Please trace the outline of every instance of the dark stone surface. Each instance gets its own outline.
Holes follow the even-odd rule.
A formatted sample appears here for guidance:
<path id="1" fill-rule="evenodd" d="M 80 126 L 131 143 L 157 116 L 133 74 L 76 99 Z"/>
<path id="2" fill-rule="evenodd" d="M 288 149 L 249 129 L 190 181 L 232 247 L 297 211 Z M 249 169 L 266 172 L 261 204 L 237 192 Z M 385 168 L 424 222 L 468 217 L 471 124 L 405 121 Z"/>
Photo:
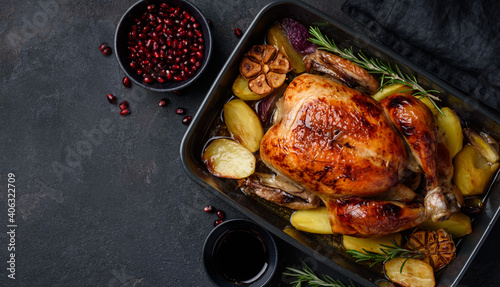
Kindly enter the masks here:
<path id="1" fill-rule="evenodd" d="M 137 87 L 126 89 L 121 84 L 122 73 L 114 56 L 103 57 L 97 47 L 103 42 L 112 43 L 116 24 L 125 10 L 135 1 L 72 1 L 54 0 L 22 1 L 0 1 L 0 177 L 3 188 L 0 192 L 0 286 L 211 286 L 203 271 L 201 255 L 204 240 L 212 228 L 215 215 L 203 212 L 203 207 L 210 204 L 225 211 L 228 218 L 243 217 L 240 213 L 190 180 L 182 168 L 179 154 L 180 142 L 186 128 L 174 111 L 177 107 L 184 107 L 190 115 L 194 115 L 211 84 L 238 41 L 233 32 L 235 26 L 245 30 L 260 9 L 270 2 L 266 0 L 248 1 L 239 0 L 193 1 L 213 23 L 214 55 L 207 70 L 197 84 L 182 91 L 182 95 L 147 92 Z M 498 228 L 493 231 L 462 281 L 462 286 L 494 286 L 500 279 L 497 266 L 500 249 L 494 242 L 500 238 Z M 16 197 L 16 280 L 7 279 L 8 255 L 7 174 L 15 173 Z M 272 286 L 288 286 L 289 279 L 280 274 L 286 266 L 299 266 L 302 258 L 317 271 L 338 278 L 342 277 L 278 239 L 281 259 L 279 269 Z M 310 4 L 362 32 L 368 33 L 339 10 L 343 1 L 310 0 Z M 120 117 L 118 106 L 109 104 L 105 97 L 109 92 L 129 101 L 132 113 L 126 117 Z M 156 104 L 163 96 L 170 100 L 170 105 L 162 109 Z"/>

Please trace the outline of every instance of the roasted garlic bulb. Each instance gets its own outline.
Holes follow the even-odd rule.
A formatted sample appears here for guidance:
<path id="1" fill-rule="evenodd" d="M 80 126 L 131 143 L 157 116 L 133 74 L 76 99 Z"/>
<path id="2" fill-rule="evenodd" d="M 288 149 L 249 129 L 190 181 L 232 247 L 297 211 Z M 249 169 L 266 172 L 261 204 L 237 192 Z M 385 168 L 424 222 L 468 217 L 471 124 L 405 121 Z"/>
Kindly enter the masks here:
<path id="1" fill-rule="evenodd" d="M 255 45 L 250 50 L 243 58 L 239 67 L 241 75 L 248 79 L 248 87 L 253 92 L 260 95 L 267 94 L 279 87 L 283 84 L 286 78 L 286 74 L 291 70 L 290 62 L 286 57 L 273 46 L 269 45 Z"/>
<path id="2" fill-rule="evenodd" d="M 435 272 L 441 269 L 451 262 L 456 257 L 456 246 L 451 236 L 443 228 L 436 231 L 428 230 L 415 230 L 410 236 L 406 245 L 406 248 L 420 251 L 424 256 L 422 260 L 432 266 Z"/>

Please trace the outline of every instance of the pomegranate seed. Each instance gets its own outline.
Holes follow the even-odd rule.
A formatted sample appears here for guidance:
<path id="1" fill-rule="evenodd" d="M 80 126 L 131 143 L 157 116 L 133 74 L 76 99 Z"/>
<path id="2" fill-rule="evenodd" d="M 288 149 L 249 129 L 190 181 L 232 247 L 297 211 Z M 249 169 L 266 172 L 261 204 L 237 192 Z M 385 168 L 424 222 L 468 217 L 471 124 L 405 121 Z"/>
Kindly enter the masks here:
<path id="1" fill-rule="evenodd" d="M 108 43 L 105 42 L 103 43 L 99 46 L 99 50 L 102 52 L 105 48 L 109 47 Z"/>
<path id="2" fill-rule="evenodd" d="M 205 208 L 204 206 L 204 211 L 208 213 L 212 213 L 214 209 L 213 206 L 206 206 Z"/>
<path id="3" fill-rule="evenodd" d="M 192 117 L 188 115 L 189 116 L 185 116 L 182 120 L 182 123 L 185 124 L 189 124 L 191 122 L 192 118 Z"/>
<path id="4" fill-rule="evenodd" d="M 115 95 L 109 94 L 108 93 L 107 98 L 110 103 L 115 103 L 116 101 L 116 97 L 114 96 Z"/>
<path id="5" fill-rule="evenodd" d="M 128 101 L 124 100 L 125 101 L 122 101 L 119 105 L 120 110 L 123 110 L 128 108 L 129 106 L 129 105 Z"/>
<path id="6" fill-rule="evenodd" d="M 181 115 L 185 114 L 185 109 L 183 108 L 177 108 L 175 112 L 177 115 Z"/>
<path id="7" fill-rule="evenodd" d="M 175 90 L 173 91 L 176 95 L 181 96 L 182 94 L 182 92 L 178 90 Z"/>
<path id="8" fill-rule="evenodd" d="M 222 223 L 224 221 L 222 220 L 215 220 L 214 223 L 214 227 L 215 227 Z"/>
<path id="9" fill-rule="evenodd" d="M 128 88 L 132 87 L 131 86 L 131 82 L 129 78 L 128 77 L 124 77 L 122 81 L 123 85 Z"/>
<path id="10" fill-rule="evenodd" d="M 225 218 L 225 214 L 224 213 L 222 210 L 217 210 L 216 215 L 220 218 L 218 219 L 223 220 Z"/>
<path id="11" fill-rule="evenodd" d="M 192 71 L 197 70 L 201 65 L 201 61 L 204 57 L 203 49 L 204 37 L 202 32 L 200 23 L 187 11 L 182 8 L 163 3 L 156 5 L 150 4 L 146 8 L 142 15 L 136 19 L 128 33 L 128 49 L 129 53 L 128 58 L 136 63 L 136 65 L 129 65 L 136 73 L 144 78 L 146 84 L 153 84 L 154 82 L 163 83 L 169 81 L 179 82 L 185 80 L 195 75 Z M 159 69 L 155 69 L 157 63 L 164 63 Z M 144 62 L 149 61 L 154 65 L 150 65 Z M 200 52 L 197 54 L 191 54 L 194 52 Z"/>
<path id="12" fill-rule="evenodd" d="M 102 55 L 107 56 L 111 55 L 112 51 L 113 50 L 109 47 L 106 47 L 101 51 Z"/>
<path id="13" fill-rule="evenodd" d="M 168 99 L 164 98 L 160 100 L 158 104 L 160 107 L 163 107 L 168 105 Z"/>
<path id="14" fill-rule="evenodd" d="M 153 77 L 147 76 L 143 78 L 145 80 L 143 81 L 149 84 L 153 83 L 155 81 Z"/>
<path id="15" fill-rule="evenodd" d="M 128 109 L 123 109 L 121 110 L 120 111 L 120 115 L 124 116 L 128 116 L 126 115 L 130 114 L 130 110 Z"/>
<path id="16" fill-rule="evenodd" d="M 234 32 L 235 36 L 240 37 L 242 36 L 242 32 L 239 28 L 235 28 Z"/>

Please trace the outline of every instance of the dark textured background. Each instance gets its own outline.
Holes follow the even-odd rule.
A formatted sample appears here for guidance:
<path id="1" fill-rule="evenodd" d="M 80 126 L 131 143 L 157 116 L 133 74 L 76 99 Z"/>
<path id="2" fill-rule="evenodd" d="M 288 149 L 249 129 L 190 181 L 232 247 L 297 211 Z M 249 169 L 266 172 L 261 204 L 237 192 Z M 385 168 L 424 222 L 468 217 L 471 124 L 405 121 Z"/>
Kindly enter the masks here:
<path id="1" fill-rule="evenodd" d="M 182 91 L 182 95 L 147 92 L 135 86 L 128 90 L 121 85 L 122 73 L 114 56 L 103 57 L 97 47 L 103 42 L 112 43 L 116 26 L 121 16 L 134 1 L 78 1 L 46 0 L 26 1 L 2 0 L 0 4 L 0 138 L 0 261 L 0 286 L 211 286 L 203 270 L 201 255 L 203 242 L 212 228 L 215 215 L 203 212 L 203 207 L 210 204 L 224 210 L 229 218 L 240 218 L 241 214 L 191 181 L 182 170 L 179 152 L 180 142 L 186 128 L 174 111 L 178 106 L 186 109 L 193 116 L 211 84 L 238 41 L 233 32 L 235 26 L 245 30 L 259 10 L 271 1 L 264 0 L 250 1 L 237 0 L 193 1 L 213 23 L 214 53 L 207 71 L 195 85 Z M 495 286 L 500 279 L 498 268 L 500 249 L 496 243 L 500 236 L 498 223 L 462 281 L 462 286 Z M 7 181 L 9 171 L 16 175 L 17 206 L 16 255 L 16 280 L 7 280 Z M 289 279 L 281 275 L 285 266 L 299 267 L 301 258 L 319 272 L 342 278 L 315 260 L 279 241 L 280 268 L 273 281 L 273 286 L 288 286 Z M 341 12 L 342 1 L 309 0 L 311 5 L 363 33 L 371 33 Z M 132 114 L 126 117 L 119 116 L 117 105 L 110 105 L 104 97 L 109 92 L 130 102 Z M 164 96 L 171 101 L 167 108 L 159 108 L 157 103 Z"/>

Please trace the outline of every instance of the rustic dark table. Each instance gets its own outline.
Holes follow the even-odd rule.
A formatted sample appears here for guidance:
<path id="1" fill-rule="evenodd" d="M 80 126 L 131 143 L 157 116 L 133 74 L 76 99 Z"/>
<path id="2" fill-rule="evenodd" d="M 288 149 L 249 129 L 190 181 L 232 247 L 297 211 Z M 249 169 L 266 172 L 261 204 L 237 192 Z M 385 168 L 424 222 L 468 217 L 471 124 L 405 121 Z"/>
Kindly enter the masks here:
<path id="1" fill-rule="evenodd" d="M 97 47 L 103 42 L 112 43 L 116 26 L 121 16 L 135 0 L 83 1 L 61 0 L 13 1 L 0 1 L 0 138 L 0 286 L 211 286 L 204 272 L 201 255 L 204 240 L 213 227 L 215 215 L 203 212 L 203 206 L 212 205 L 225 211 L 228 219 L 245 217 L 224 202 L 198 186 L 186 176 L 180 161 L 180 144 L 187 127 L 174 112 L 177 107 L 184 107 L 189 115 L 194 115 L 219 71 L 238 41 L 233 32 L 235 27 L 245 29 L 268 0 L 245 1 L 241 0 L 191 0 L 213 23 L 214 52 L 208 68 L 196 84 L 183 90 L 181 94 L 148 92 L 137 86 L 127 89 L 120 84 L 123 74 L 114 56 L 103 57 Z M 496 286 L 500 278 L 498 270 L 500 229 L 498 223 L 462 280 L 461 286 Z M 304 260 L 316 271 L 337 278 L 342 278 L 317 260 L 306 255 L 278 239 L 280 255 L 280 266 L 271 286 L 289 286 L 290 279 L 282 275 L 286 266 L 300 267 L 300 260 Z M 16 197 L 15 218 L 15 280 L 7 278 L 10 237 L 8 223 L 7 188 L 9 173 L 15 174 Z M 371 33 L 344 14 L 340 8 L 343 1 L 308 0 L 309 4 L 365 34 Z M 108 103 L 105 97 L 109 92 L 129 101 L 132 113 L 126 117 L 121 117 L 116 106 Z M 160 109 L 157 102 L 164 97 L 170 100 L 169 106 Z"/>

